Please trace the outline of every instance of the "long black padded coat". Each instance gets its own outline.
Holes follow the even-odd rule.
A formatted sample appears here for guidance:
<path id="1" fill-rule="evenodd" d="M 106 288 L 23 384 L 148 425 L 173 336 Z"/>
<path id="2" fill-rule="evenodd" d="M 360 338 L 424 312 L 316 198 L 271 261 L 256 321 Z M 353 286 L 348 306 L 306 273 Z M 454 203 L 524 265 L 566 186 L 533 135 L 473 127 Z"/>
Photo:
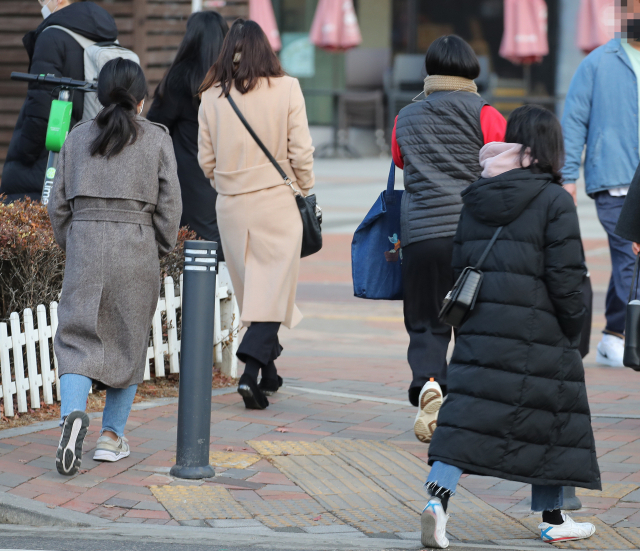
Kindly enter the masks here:
<path id="1" fill-rule="evenodd" d="M 456 273 L 476 264 L 498 226 L 504 226 L 482 268 L 484 278 L 474 310 L 459 330 L 448 372 L 448 396 L 442 407 L 429 452 L 429 464 L 439 461 L 459 467 L 466 472 L 534 484 L 568 486 L 600 489 L 601 485 L 581 357 L 577 348 L 585 310 L 581 290 L 584 273 L 578 217 L 571 196 L 547 174 L 535 174 L 529 169 L 516 169 L 493 178 L 481 179 L 463 191 L 463 208 L 454 243 L 453 265 Z"/>

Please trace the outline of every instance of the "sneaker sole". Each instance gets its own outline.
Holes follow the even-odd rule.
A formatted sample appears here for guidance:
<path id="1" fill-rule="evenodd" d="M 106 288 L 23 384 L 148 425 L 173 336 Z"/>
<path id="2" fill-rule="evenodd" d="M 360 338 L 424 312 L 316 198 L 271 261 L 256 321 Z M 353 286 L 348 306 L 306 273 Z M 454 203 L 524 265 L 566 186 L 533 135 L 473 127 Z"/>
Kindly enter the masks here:
<path id="1" fill-rule="evenodd" d="M 119 460 L 127 457 L 130 455 L 130 451 L 116 453 L 111 451 L 105 450 L 97 450 L 94 454 L 93 460 L 98 461 L 115 462 Z"/>
<path id="2" fill-rule="evenodd" d="M 89 418 L 85 412 L 77 411 L 73 411 L 65 420 L 63 428 L 63 434 L 58 447 L 56 455 L 56 468 L 61 475 L 67 476 L 71 476 L 77 473 L 81 467 L 83 442 L 89 425 Z"/>
<path id="3" fill-rule="evenodd" d="M 438 414 L 443 402 L 443 398 L 440 392 L 436 389 L 427 389 L 420 397 L 419 410 L 414 423 L 414 433 L 418 440 L 424 443 L 429 443 L 437 426 L 437 420 Z"/>
<path id="4" fill-rule="evenodd" d="M 443 549 L 448 547 L 448 545 L 444 546 L 437 542 L 435 534 L 436 532 L 437 519 L 432 513 L 424 511 L 421 515 L 421 542 L 424 547 L 430 548 Z"/>
<path id="5" fill-rule="evenodd" d="M 615 361 L 610 359 L 604 355 L 598 350 L 597 353 L 596 362 L 598 365 L 602 365 L 612 367 L 624 367 L 624 365 L 620 363 L 615 362 Z"/>

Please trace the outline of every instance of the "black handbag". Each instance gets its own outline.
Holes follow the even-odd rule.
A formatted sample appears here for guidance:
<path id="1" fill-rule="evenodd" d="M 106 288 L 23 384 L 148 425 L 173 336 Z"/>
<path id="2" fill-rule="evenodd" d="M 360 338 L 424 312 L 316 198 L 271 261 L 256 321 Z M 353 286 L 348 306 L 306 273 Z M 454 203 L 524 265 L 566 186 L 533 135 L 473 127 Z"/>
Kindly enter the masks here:
<path id="1" fill-rule="evenodd" d="M 302 219 L 303 231 L 301 254 L 301 258 L 307 257 L 320 251 L 322 247 L 322 236 L 321 232 L 322 214 L 322 209 L 317 205 L 315 195 L 304 196 L 301 191 L 295 188 L 291 180 L 254 131 L 247 121 L 230 95 L 227 98 L 235 112 L 245 127 L 257 144 L 265 154 L 283 179 L 285 184 L 289 186 L 293 192 Z"/>
<path id="2" fill-rule="evenodd" d="M 466 320 L 471 312 L 474 308 L 484 275 L 480 269 L 489 253 L 496 241 L 503 227 L 502 226 L 497 228 L 493 236 L 475 267 L 466 267 L 454 285 L 452 289 L 445 297 L 442 308 L 439 314 L 439 320 L 443 323 L 450 325 L 455 328 L 459 328 Z"/>
<path id="3" fill-rule="evenodd" d="M 640 300 L 637 299 L 637 287 L 640 256 L 637 256 L 635 264 L 634 272 L 626 314 L 625 339 L 625 346 L 623 360 L 624 366 L 632 368 L 636 371 L 640 371 Z M 634 293 L 634 286 L 636 298 L 632 300 Z"/>

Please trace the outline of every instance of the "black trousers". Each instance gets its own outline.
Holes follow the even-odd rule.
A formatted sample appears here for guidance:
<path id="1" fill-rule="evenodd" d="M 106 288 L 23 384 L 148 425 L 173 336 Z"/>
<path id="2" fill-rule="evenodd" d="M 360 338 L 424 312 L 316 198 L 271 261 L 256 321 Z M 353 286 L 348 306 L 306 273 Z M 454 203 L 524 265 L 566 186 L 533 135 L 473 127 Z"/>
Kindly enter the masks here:
<path id="1" fill-rule="evenodd" d="M 447 361 L 446 356 L 452 333 L 451 326 L 440 323 L 438 315 L 445 297 L 455 283 L 452 266 L 453 237 L 426 239 L 402 248 L 402 268 L 404 292 L 404 323 L 410 338 L 408 352 L 408 361 L 413 374 L 413 379 L 410 388 L 421 388 L 431 377 L 442 386 L 446 386 Z"/>
<path id="2" fill-rule="evenodd" d="M 283 349 L 279 342 L 278 333 L 281 323 L 279 322 L 252 322 L 247 331 L 237 351 L 237 356 L 242 362 L 246 363 L 250 359 L 256 360 L 261 366 L 265 366 L 279 357 Z"/>

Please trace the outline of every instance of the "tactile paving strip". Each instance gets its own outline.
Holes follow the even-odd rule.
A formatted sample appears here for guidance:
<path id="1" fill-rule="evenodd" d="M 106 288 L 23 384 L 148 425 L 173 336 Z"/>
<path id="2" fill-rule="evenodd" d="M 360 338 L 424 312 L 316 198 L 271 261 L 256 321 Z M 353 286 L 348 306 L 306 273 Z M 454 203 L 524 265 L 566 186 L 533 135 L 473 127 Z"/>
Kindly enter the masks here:
<path id="1" fill-rule="evenodd" d="M 603 487 L 602 491 L 583 489 L 585 488 L 576 488 L 576 495 L 581 496 L 599 497 L 608 498 L 615 498 L 619 499 L 634 491 L 640 487 L 639 485 L 631 483 L 603 483 L 602 486 Z"/>
<path id="2" fill-rule="evenodd" d="M 399 504 L 392 508 L 387 508 L 371 507 L 367 509 L 359 509 L 343 510 L 333 511 L 336 516 L 350 525 L 366 533 L 416 532 L 420 530 L 420 517 L 413 511 Z"/>
<path id="3" fill-rule="evenodd" d="M 577 522 L 592 522 L 596 527 L 596 532 L 591 538 L 563 543 L 554 543 L 553 547 L 568 549 L 590 549 L 597 550 L 634 549 L 635 546 L 616 531 L 596 517 L 576 517 L 572 518 Z M 521 520 L 522 524 L 539 534 L 537 526 L 540 522 L 540 517 L 536 515 Z"/>
<path id="4" fill-rule="evenodd" d="M 625 527 L 621 528 L 616 528 L 616 532 L 617 532 L 624 538 L 631 542 L 636 548 L 640 548 L 640 528 L 636 527 Z"/>
<path id="5" fill-rule="evenodd" d="M 277 499 L 279 500 L 255 501 L 246 501 L 243 505 L 247 510 L 255 515 L 277 516 L 284 515 L 311 515 L 316 516 L 324 514 L 328 514 L 325 508 L 313 499 L 295 499 L 285 500 Z"/>
<path id="6" fill-rule="evenodd" d="M 252 515 L 237 502 L 225 488 L 210 486 L 165 486 L 150 486 L 152 493 L 171 515 L 177 521 L 215 519 L 253 519 Z"/>
<path id="7" fill-rule="evenodd" d="M 330 455 L 333 453 L 323 445 L 316 442 L 294 441 L 248 441 L 247 443 L 258 453 L 263 456 L 280 456 L 293 455 L 297 456 L 318 455 Z"/>
<path id="8" fill-rule="evenodd" d="M 261 455 L 253 454 L 249 454 L 234 452 L 215 451 L 217 452 L 210 452 L 210 464 L 216 467 L 227 468 L 246 469 L 248 468 L 262 459 Z"/>
<path id="9" fill-rule="evenodd" d="M 320 515 L 311 514 L 301 515 L 288 515 L 274 516 L 256 515 L 255 518 L 270 528 L 297 527 L 302 528 L 316 526 L 321 526 L 344 525 L 342 521 L 329 513 L 325 512 Z"/>

